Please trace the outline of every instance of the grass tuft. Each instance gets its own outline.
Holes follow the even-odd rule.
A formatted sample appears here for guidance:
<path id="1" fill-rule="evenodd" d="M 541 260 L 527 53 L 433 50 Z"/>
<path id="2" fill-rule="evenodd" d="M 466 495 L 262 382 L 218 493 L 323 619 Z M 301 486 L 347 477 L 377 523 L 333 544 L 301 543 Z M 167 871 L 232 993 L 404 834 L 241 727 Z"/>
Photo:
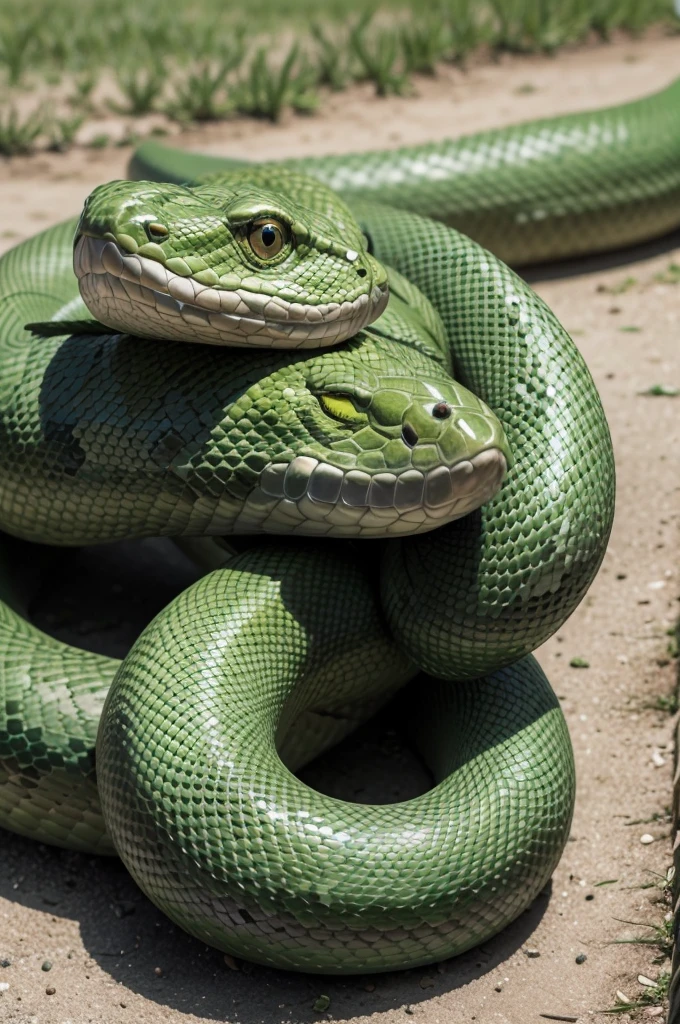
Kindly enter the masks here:
<path id="1" fill-rule="evenodd" d="M 44 131 L 46 119 L 44 109 L 39 109 L 22 118 L 14 105 L 0 111 L 0 154 L 7 157 L 30 154 L 34 150 L 36 140 Z"/>

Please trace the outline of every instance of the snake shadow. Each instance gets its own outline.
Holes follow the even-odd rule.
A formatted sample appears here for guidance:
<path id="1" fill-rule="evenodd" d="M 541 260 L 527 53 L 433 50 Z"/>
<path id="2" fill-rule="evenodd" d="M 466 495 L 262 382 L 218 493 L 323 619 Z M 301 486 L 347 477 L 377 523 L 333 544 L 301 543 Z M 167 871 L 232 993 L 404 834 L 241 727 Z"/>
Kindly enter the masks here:
<path id="1" fill-rule="evenodd" d="M 518 270 L 519 274 L 530 284 L 550 280 L 583 275 L 623 267 L 680 249 L 680 229 L 676 229 L 657 238 L 609 252 L 594 254 L 590 256 L 541 264 L 529 265 Z"/>
<path id="2" fill-rule="evenodd" d="M 0 896 L 34 910 L 77 921 L 84 950 L 121 988 L 174 1010 L 204 1019 L 241 1024 L 271 1024 L 273 1020 L 301 1024 L 321 1019 L 312 1006 L 322 993 L 331 998 L 328 1019 L 348 1019 L 400 1007 L 409 1007 L 465 985 L 496 968 L 530 939 L 549 904 L 550 885 L 518 919 L 494 939 L 456 958 L 433 966 L 370 976 L 344 977 L 295 974 L 240 962 L 230 969 L 221 953 L 190 937 L 159 912 L 136 886 L 120 861 L 56 849 L 4 832 L 0 846 Z M 66 551 L 11 542 L 18 563 L 32 566 L 24 585 L 31 585 L 30 612 L 36 624 L 67 642 L 119 657 L 146 624 L 176 593 L 198 578 L 195 568 L 170 541 L 151 540 Z M 368 803 L 407 800 L 427 790 L 432 783 L 422 764 L 401 736 L 397 714 L 389 707 L 368 724 L 301 773 L 308 784 L 337 797 Z"/>

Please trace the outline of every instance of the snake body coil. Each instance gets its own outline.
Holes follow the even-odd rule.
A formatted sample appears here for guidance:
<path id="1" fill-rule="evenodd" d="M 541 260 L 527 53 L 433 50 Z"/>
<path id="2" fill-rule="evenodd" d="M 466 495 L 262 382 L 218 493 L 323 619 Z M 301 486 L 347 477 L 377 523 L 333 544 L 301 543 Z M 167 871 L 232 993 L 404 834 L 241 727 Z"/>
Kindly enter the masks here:
<path id="1" fill-rule="evenodd" d="M 406 967 L 456 954 L 495 933 L 527 906 L 549 878 L 567 838 L 573 803 L 573 761 L 564 719 L 554 694 L 530 652 L 558 628 L 584 595 L 604 552 L 613 514 L 613 461 L 607 426 L 593 382 L 576 348 L 540 299 L 497 258 L 453 229 L 405 210 L 406 206 L 470 227 L 495 224 L 505 257 L 548 258 L 594 246 L 566 227 L 596 221 L 598 246 L 616 245 L 678 224 L 680 173 L 677 84 L 659 96 L 622 108 L 495 133 L 464 142 L 361 157 L 307 161 L 279 170 L 219 166 L 146 144 L 134 165 L 147 178 L 181 181 L 221 170 L 198 189 L 119 184 L 95 192 L 77 229 L 76 268 L 89 309 L 110 327 L 89 324 L 71 266 L 74 221 L 47 230 L 0 260 L 2 467 L 0 523 L 11 534 L 54 544 L 92 543 L 124 537 L 289 534 L 277 544 L 253 543 L 179 596 L 146 629 L 122 664 L 63 645 L 32 628 L 9 598 L 0 608 L 0 822 L 19 833 L 79 849 L 118 853 L 149 897 L 185 929 L 226 951 L 268 964 L 312 971 L 358 972 Z M 374 807 L 330 799 L 303 785 L 292 772 L 348 733 L 401 689 L 407 722 L 436 783 L 427 794 L 405 803 Z M 639 162 L 613 200 L 605 199 L 598 180 L 631 165 L 653 137 L 643 187 Z M 473 206 L 464 164 L 495 194 L 494 174 L 506 175 L 507 188 L 494 207 L 481 186 Z M 381 538 L 379 586 L 363 553 L 362 538 Z M 24 324 L 60 321 L 63 336 L 34 337 Z M 306 171 L 342 192 L 349 207 L 301 172 Z M 252 349 L 221 349 L 252 334 Z M 379 185 L 381 204 L 366 194 L 369 180 Z"/>

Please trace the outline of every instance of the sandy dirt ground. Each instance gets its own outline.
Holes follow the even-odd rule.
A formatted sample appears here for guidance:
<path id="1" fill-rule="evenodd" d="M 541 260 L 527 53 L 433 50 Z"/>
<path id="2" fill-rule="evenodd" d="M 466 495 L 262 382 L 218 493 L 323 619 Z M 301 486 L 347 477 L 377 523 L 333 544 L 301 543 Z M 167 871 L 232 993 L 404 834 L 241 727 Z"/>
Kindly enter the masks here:
<path id="1" fill-rule="evenodd" d="M 395 1024 L 412 1020 L 427 1024 L 537 1024 L 550 1017 L 603 1024 L 619 989 L 632 999 L 642 991 L 638 974 L 654 979 L 662 969 L 651 946 L 615 943 L 647 931 L 626 921 L 661 923 L 665 912 L 658 887 L 644 888 L 669 866 L 673 718 L 649 706 L 673 688 L 675 667 L 667 652 L 668 634 L 680 610 L 678 525 L 680 521 L 680 399 L 640 394 L 655 384 L 680 386 L 680 287 L 667 267 L 680 261 L 680 235 L 615 258 L 555 269 L 535 277 L 535 286 L 573 334 L 591 367 L 609 416 L 618 462 L 618 504 L 614 534 L 600 575 L 579 610 L 538 654 L 565 708 L 575 749 L 579 788 L 572 835 L 552 883 L 534 905 L 500 936 L 464 956 L 426 969 L 355 979 L 296 976 L 243 964 L 226 965 L 221 955 L 184 935 L 145 900 L 118 862 L 66 853 L 3 834 L 0 856 L 0 1021 L 30 1024 L 116 1024 L 120 1022 L 266 1024 L 324 1020 Z M 360 91 L 332 101 L 319 116 L 274 127 L 239 121 L 180 138 L 187 146 L 260 158 L 395 145 L 435 138 L 542 115 L 627 100 L 664 86 L 680 71 L 680 37 L 581 50 L 552 59 L 529 59 L 476 67 L 466 76 L 455 72 L 419 86 L 420 98 L 379 101 Z M 39 552 L 31 557 L 53 568 L 36 607 L 48 629 L 85 646 L 124 647 L 146 617 L 191 579 L 191 568 L 162 545 L 149 544 L 74 554 Z M 35 156 L 0 165 L 0 242 L 4 248 L 69 214 L 76 214 L 87 192 L 101 180 L 124 175 L 129 149 Z M 333 771 L 342 770 L 341 793 L 360 800 L 403 797 L 423 783 L 385 720 L 307 775 L 310 781 L 328 788 Z M 97 600 L 78 605 L 76 595 L 95 571 Z M 331 999 L 326 1013 L 312 1006 L 322 993 Z M 570 667 L 572 658 L 585 659 L 589 667 Z"/>

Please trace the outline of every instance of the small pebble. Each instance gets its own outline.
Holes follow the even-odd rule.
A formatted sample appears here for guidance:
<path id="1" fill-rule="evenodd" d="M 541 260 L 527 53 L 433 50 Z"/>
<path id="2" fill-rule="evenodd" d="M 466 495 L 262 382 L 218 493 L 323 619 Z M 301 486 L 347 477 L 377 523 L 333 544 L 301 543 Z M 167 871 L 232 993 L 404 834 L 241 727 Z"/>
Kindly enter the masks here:
<path id="1" fill-rule="evenodd" d="M 326 994 L 321 994 L 316 1000 L 313 1005 L 313 1009 L 317 1012 L 323 1012 L 327 1010 L 330 1006 L 331 1001 L 329 996 Z"/>
<path id="2" fill-rule="evenodd" d="M 595 899 L 595 895 L 591 893 L 590 893 L 585 896 L 585 900 L 587 901 L 591 901 Z"/>
<path id="3" fill-rule="evenodd" d="M 409 1015 L 413 1015 L 414 1013 L 413 1007 L 409 1005 L 405 1005 L 407 1006 L 404 1006 L 404 1010 L 405 1014 Z"/>
<path id="4" fill-rule="evenodd" d="M 650 844 L 654 842 L 654 838 L 651 834 L 645 833 L 640 838 L 640 842 L 645 845 Z"/>
<path id="5" fill-rule="evenodd" d="M 42 963 L 41 967 L 42 971 L 47 972 L 51 970 L 52 968 L 52 962 L 48 960 L 46 960 Z"/>
<path id="6" fill-rule="evenodd" d="M 502 985 L 501 983 L 497 983 L 494 987 L 495 991 L 497 992 L 501 992 L 502 990 Z"/>
<path id="7" fill-rule="evenodd" d="M 56 992 L 56 988 L 53 986 L 48 986 L 45 991 L 47 995 L 54 995 Z"/>
<path id="8" fill-rule="evenodd" d="M 0 967 L 5 968 L 11 966 L 11 960 L 7 958 L 3 958 L 5 959 L 0 960 Z"/>
<path id="9" fill-rule="evenodd" d="M 114 905 L 113 908 L 115 916 L 120 919 L 134 914 L 136 910 L 136 904 L 132 901 L 126 901 L 124 900 Z"/>
<path id="10" fill-rule="evenodd" d="M 657 982 L 644 975 L 638 975 L 638 982 L 642 985 L 646 987 L 650 987 L 657 988 Z"/>
<path id="11" fill-rule="evenodd" d="M 530 948 L 525 951 L 526 956 L 529 958 L 537 958 L 541 955 L 539 950 L 532 948 Z"/>
<path id="12" fill-rule="evenodd" d="M 230 969 L 234 971 L 238 971 L 239 967 L 234 957 L 229 954 L 224 954 L 223 960 L 226 965 Z"/>
<path id="13" fill-rule="evenodd" d="M 587 955 L 583 953 L 580 954 L 575 957 L 575 963 L 579 965 L 585 963 L 587 959 Z"/>
<path id="14" fill-rule="evenodd" d="M 432 987 L 435 985 L 435 979 L 430 976 L 422 976 L 419 982 L 420 987 L 424 989 Z"/>
<path id="15" fill-rule="evenodd" d="M 0 992 L 8 990 L 10 986 L 8 982 L 0 982 Z"/>
<path id="16" fill-rule="evenodd" d="M 629 1003 L 630 1001 L 628 996 L 620 990 L 616 990 L 616 999 L 621 1003 Z"/>
<path id="17" fill-rule="evenodd" d="M 157 967 L 155 968 L 154 969 L 154 974 L 159 977 L 163 975 L 163 970 L 161 967 Z"/>
<path id="18" fill-rule="evenodd" d="M 127 1003 L 123 1001 L 121 1001 L 119 1005 L 123 1008 L 125 1008 L 127 1007 Z"/>

